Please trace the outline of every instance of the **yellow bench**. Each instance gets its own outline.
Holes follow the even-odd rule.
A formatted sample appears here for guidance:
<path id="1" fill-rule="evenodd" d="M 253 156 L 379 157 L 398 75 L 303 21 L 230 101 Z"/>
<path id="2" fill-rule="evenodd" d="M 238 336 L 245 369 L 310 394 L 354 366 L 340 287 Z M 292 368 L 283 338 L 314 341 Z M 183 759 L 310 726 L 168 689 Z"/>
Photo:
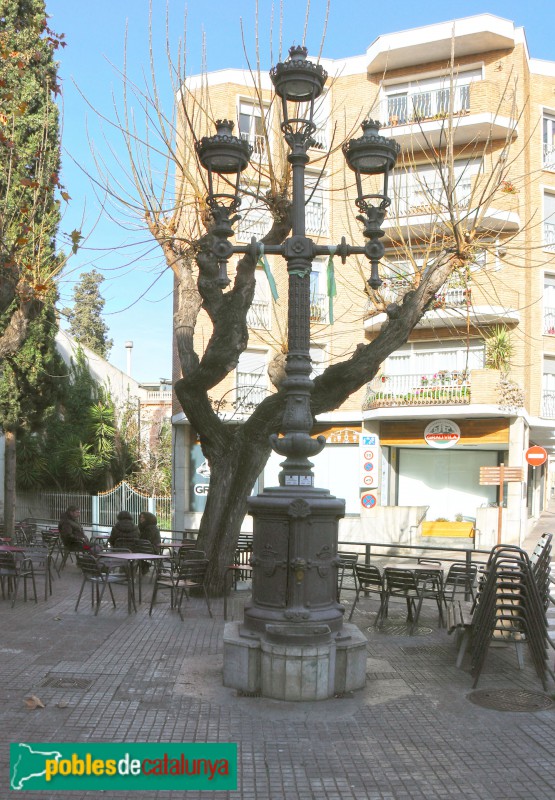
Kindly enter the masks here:
<path id="1" fill-rule="evenodd" d="M 426 521 L 421 522 L 421 535 L 429 537 L 448 537 L 473 538 L 475 533 L 473 522 Z"/>

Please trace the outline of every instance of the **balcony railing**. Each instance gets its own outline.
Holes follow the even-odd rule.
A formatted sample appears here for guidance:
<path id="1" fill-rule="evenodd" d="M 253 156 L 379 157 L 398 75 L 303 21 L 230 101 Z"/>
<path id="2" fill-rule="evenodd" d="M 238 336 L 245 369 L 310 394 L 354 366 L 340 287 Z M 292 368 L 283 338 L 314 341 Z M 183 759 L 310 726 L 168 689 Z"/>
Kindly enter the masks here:
<path id="1" fill-rule="evenodd" d="M 544 222 L 544 249 L 548 250 L 551 252 L 555 252 L 555 223 Z"/>
<path id="2" fill-rule="evenodd" d="M 391 406 L 415 406 L 445 404 L 469 404 L 471 395 L 470 386 L 470 375 L 464 370 L 441 370 L 434 373 L 379 376 L 368 384 L 366 398 L 364 404 L 364 410 L 368 409 Z"/>
<path id="3" fill-rule="evenodd" d="M 555 170 L 555 146 L 551 145 L 543 144 L 543 168 L 551 170 Z"/>
<path id="4" fill-rule="evenodd" d="M 241 218 L 237 225 L 237 239 L 240 241 L 250 241 L 253 236 L 260 240 L 269 230 L 272 223 L 272 219 L 270 213 L 258 213 L 255 217 L 255 212 L 249 212 L 248 208 L 240 209 Z"/>
<path id="5" fill-rule="evenodd" d="M 307 234 L 318 235 L 326 235 L 328 227 L 327 218 L 327 210 L 322 204 L 310 202 L 305 206 L 306 232 Z"/>
<path id="6" fill-rule="evenodd" d="M 165 391 L 154 391 L 148 390 L 146 393 L 146 401 L 153 401 L 166 404 L 171 403 L 172 399 L 172 395 L 171 391 L 163 390 Z"/>
<path id="7" fill-rule="evenodd" d="M 241 410 L 250 411 L 260 403 L 268 395 L 268 390 L 265 385 L 265 377 L 258 373 L 251 373 L 237 372 L 236 397 L 234 405 L 237 410 Z"/>
<path id="8" fill-rule="evenodd" d="M 435 296 L 433 305 L 433 309 L 466 307 L 471 301 L 471 288 L 466 288 L 461 286 L 455 287 L 445 286 Z M 414 288 L 413 282 L 405 278 L 386 278 L 383 282 L 380 291 L 384 298 L 385 302 L 399 302 L 406 292 Z M 370 301 L 368 307 L 373 308 L 374 304 Z"/>
<path id="9" fill-rule="evenodd" d="M 426 187 L 424 177 L 420 186 L 418 182 L 418 176 L 415 176 L 409 185 L 406 181 L 400 181 L 398 185 L 394 186 L 392 208 L 397 215 L 433 214 L 438 215 L 446 214 L 448 205 L 443 188 L 439 186 L 432 186 Z M 454 194 L 455 206 L 460 209 L 466 208 L 470 201 L 472 186 L 470 178 L 464 178 L 457 182 Z"/>
<path id="10" fill-rule="evenodd" d="M 428 91 L 387 97 L 381 105 L 380 119 L 382 124 L 386 126 L 402 125 L 429 119 L 443 119 L 449 114 L 450 96 L 450 87 Z M 455 94 L 454 99 L 453 113 L 460 115 L 470 113 L 470 88 L 467 84 L 462 86 L 454 87 Z"/>
<path id="11" fill-rule="evenodd" d="M 549 335 L 555 335 L 555 308 L 544 307 L 544 322 L 543 333 Z"/>
<path id="12" fill-rule="evenodd" d="M 541 416 L 547 418 L 555 418 L 555 390 L 544 390 L 542 393 L 542 409 Z"/>
<path id="13" fill-rule="evenodd" d="M 327 130 L 326 125 L 321 126 L 323 127 L 318 127 L 316 131 L 311 135 L 315 143 L 312 148 L 323 151 L 327 151 L 328 147 Z"/>
<path id="14" fill-rule="evenodd" d="M 328 299 L 326 295 L 322 294 L 317 295 L 313 294 L 310 301 L 310 322 L 325 323 L 327 322 L 328 308 Z"/>
<path id="15" fill-rule="evenodd" d="M 264 135 L 259 134 L 255 135 L 244 132 L 240 132 L 241 139 L 248 142 L 253 148 L 253 152 L 252 157 L 264 160 L 266 159 L 266 140 Z"/>
<path id="16" fill-rule="evenodd" d="M 257 328 L 270 329 L 270 307 L 268 301 L 253 301 L 247 313 L 247 325 L 252 328 Z"/>

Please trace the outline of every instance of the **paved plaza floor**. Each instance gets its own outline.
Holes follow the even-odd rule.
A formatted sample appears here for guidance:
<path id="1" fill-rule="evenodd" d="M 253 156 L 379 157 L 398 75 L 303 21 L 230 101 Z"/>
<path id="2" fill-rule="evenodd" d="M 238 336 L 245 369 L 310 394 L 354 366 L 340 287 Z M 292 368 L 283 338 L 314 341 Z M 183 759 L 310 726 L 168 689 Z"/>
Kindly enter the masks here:
<path id="1" fill-rule="evenodd" d="M 115 586 L 117 609 L 105 598 L 96 618 L 85 595 L 77 613 L 73 610 L 81 579 L 75 564 L 68 564 L 46 603 L 39 587 L 39 604 L 18 600 L 14 609 L 0 599 L 1 631 L 0 654 L 1 798 L 18 795 L 9 791 L 9 742 L 238 742 L 238 790 L 233 792 L 103 792 L 105 798 L 237 798 L 241 800 L 497 800 L 552 800 L 555 796 L 555 702 L 555 683 L 550 679 L 545 693 L 526 653 L 525 669 L 518 669 L 514 645 L 491 646 L 477 689 L 504 690 L 509 708 L 520 702 L 540 710 L 492 710 L 470 701 L 473 680 L 467 668 L 456 669 L 456 641 L 437 625 L 437 607 L 426 607 L 416 636 L 407 636 L 401 606 L 392 610 L 385 633 L 374 630 L 375 598 L 360 603 L 352 618 L 368 638 L 367 685 L 363 691 L 321 702 L 296 704 L 242 696 L 222 686 L 223 608 L 221 599 L 213 602 L 214 619 L 210 619 L 203 599 L 193 599 L 186 605 L 183 623 L 164 595 L 149 618 L 147 601 L 128 616 L 124 587 Z M 234 594 L 230 609 L 237 620 L 246 592 Z M 57 795 L 23 790 L 19 796 L 44 800 Z M 31 696 L 39 697 L 45 708 L 28 708 L 24 700 Z M 62 797 L 94 797 L 95 792 L 63 792 Z M 347 610 L 353 593 L 344 593 Z M 549 649 L 549 664 L 553 669 L 554 651 Z M 149 578 L 144 593 L 150 599 Z M 552 510 L 543 522 L 551 524 Z"/>

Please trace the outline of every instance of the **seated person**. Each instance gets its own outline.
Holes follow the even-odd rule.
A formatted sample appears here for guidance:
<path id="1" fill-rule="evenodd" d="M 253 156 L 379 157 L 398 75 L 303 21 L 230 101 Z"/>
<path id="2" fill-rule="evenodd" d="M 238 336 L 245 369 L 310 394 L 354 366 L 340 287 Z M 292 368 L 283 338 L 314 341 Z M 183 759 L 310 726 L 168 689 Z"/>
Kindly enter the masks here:
<path id="1" fill-rule="evenodd" d="M 160 531 L 157 525 L 157 519 L 155 515 L 148 511 L 144 511 L 140 513 L 138 526 L 141 539 L 147 540 L 158 549 L 161 541 Z"/>
<path id="2" fill-rule="evenodd" d="M 111 547 L 122 547 L 129 548 L 132 552 L 136 552 L 136 546 L 140 537 L 139 530 L 133 521 L 131 513 L 125 510 L 118 512 L 116 524 L 112 528 L 108 541 Z"/>
<path id="3" fill-rule="evenodd" d="M 94 554 L 96 550 L 91 544 L 82 527 L 79 521 L 80 509 L 75 505 L 69 505 L 65 512 L 61 516 L 58 526 L 61 540 L 64 546 L 71 552 L 78 552 L 89 551 Z"/>

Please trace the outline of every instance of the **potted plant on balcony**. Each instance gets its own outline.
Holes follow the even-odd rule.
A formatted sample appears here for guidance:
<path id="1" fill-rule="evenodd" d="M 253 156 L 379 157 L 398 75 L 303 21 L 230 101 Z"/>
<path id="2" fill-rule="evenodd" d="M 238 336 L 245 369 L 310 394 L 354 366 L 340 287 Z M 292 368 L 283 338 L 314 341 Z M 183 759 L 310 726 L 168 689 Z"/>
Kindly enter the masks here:
<path id="1" fill-rule="evenodd" d="M 506 194 L 518 194 L 519 190 L 514 183 L 508 180 L 502 180 L 500 186 L 500 191 Z"/>

